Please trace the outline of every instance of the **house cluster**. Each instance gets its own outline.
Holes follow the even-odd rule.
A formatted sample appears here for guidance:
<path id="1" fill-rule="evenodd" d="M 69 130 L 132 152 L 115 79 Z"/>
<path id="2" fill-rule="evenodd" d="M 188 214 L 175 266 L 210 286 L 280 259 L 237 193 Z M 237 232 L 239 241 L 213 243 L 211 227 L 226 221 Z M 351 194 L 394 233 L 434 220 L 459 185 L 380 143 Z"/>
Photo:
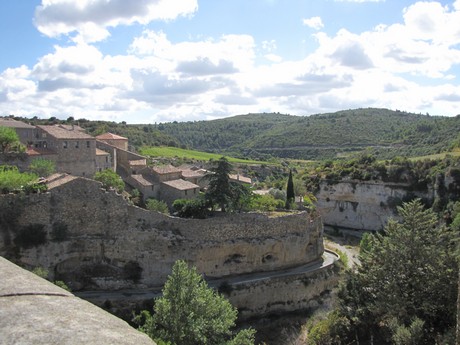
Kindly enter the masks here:
<path id="1" fill-rule="evenodd" d="M 144 199 L 153 198 L 164 201 L 170 206 L 176 199 L 193 199 L 207 186 L 206 170 L 195 166 L 189 166 L 175 167 L 171 165 L 148 166 L 146 157 L 128 150 L 128 139 L 112 133 L 105 133 L 94 137 L 86 133 L 83 128 L 75 125 L 39 125 L 35 126 L 9 118 L 0 118 L 0 126 L 15 128 L 21 142 L 26 146 L 27 163 L 36 158 L 41 158 L 53 161 L 56 166 L 56 171 L 74 176 L 93 177 L 96 172 L 108 169 L 116 171 L 131 188 L 139 190 Z M 231 180 L 245 184 L 251 184 L 251 179 L 237 174 L 229 176 Z"/>

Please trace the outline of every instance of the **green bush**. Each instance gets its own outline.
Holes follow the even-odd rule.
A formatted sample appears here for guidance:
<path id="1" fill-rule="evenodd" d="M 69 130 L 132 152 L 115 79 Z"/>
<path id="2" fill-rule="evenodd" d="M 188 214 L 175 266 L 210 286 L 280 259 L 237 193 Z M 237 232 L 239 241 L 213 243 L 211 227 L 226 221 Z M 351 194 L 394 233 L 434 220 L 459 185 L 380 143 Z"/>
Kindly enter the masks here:
<path id="1" fill-rule="evenodd" d="M 152 198 L 149 198 L 146 202 L 146 208 L 151 211 L 156 211 L 165 214 L 169 215 L 169 210 L 167 205 L 164 201 L 160 201 Z"/>
<path id="2" fill-rule="evenodd" d="M 205 219 L 208 215 L 208 209 L 207 205 L 205 201 L 201 199 L 193 199 L 189 200 L 185 199 L 177 199 L 173 204 L 173 206 L 175 213 L 178 217 L 187 218 Z"/>
<path id="3" fill-rule="evenodd" d="M 9 166 L 0 166 L 0 191 L 3 193 L 7 193 L 15 191 L 20 191 L 33 186 L 38 178 L 38 176 L 32 173 L 20 173 L 17 167 Z"/>
<path id="4" fill-rule="evenodd" d="M 117 173 L 110 169 L 107 169 L 100 172 L 97 172 L 94 176 L 94 180 L 95 180 L 102 183 L 104 189 L 110 189 L 112 188 L 116 190 L 117 192 L 121 193 L 124 189 L 124 183 L 122 179 Z"/>

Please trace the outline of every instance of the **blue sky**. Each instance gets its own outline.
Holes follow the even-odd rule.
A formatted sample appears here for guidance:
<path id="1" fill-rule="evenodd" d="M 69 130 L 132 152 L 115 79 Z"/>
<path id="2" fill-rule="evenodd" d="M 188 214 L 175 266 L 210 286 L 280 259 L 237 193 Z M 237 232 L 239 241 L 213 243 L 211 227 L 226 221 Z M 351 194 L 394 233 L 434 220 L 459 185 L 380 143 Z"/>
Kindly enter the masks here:
<path id="1" fill-rule="evenodd" d="M 0 40 L 3 52 L 0 58 L 0 115 L 14 115 L 65 118 L 69 117 L 143 123 L 204 120 L 257 112 L 278 112 L 296 115 L 307 115 L 361 107 L 380 107 L 449 116 L 460 115 L 460 1 L 356 0 L 119 0 L 19 0 L 0 2 Z"/>

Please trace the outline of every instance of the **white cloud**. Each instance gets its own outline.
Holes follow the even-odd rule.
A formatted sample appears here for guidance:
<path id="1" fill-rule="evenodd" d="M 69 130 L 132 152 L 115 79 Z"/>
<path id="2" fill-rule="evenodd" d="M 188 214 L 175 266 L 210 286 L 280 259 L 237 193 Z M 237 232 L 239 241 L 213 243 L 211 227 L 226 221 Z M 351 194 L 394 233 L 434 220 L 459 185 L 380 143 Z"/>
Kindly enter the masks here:
<path id="1" fill-rule="evenodd" d="M 304 19 L 302 20 L 303 25 L 307 26 L 316 30 L 319 30 L 324 27 L 324 25 L 321 18 L 319 17 L 310 17 L 312 18 Z"/>
<path id="2" fill-rule="evenodd" d="M 403 22 L 390 25 L 380 25 L 366 32 L 356 33 L 343 29 L 333 34 L 318 31 L 314 35 L 318 47 L 300 60 L 290 61 L 278 51 L 277 42 L 271 38 L 258 43 L 251 35 L 227 35 L 175 42 L 164 32 L 147 30 L 133 40 L 126 55 L 107 56 L 87 41 L 100 39 L 110 26 L 150 20 L 154 15 L 138 13 L 148 3 L 141 1 L 121 15 L 121 8 L 131 5 L 118 2 L 109 2 L 116 8 L 101 16 L 90 13 L 88 8 L 102 4 L 100 0 L 79 2 L 48 0 L 41 5 L 52 12 L 42 12 L 37 18 L 48 18 L 51 22 L 43 24 L 43 29 L 53 35 L 77 33 L 72 46 L 56 46 L 53 52 L 41 57 L 32 69 L 25 66 L 3 71 L 0 75 L 0 102 L 4 113 L 56 116 L 63 118 L 69 116 L 133 122 L 150 122 L 215 118 L 251 112 L 276 111 L 301 115 L 366 106 L 374 106 L 436 114 L 455 115 L 459 113 L 460 86 L 453 75 L 460 64 L 460 29 L 460 0 L 448 7 L 436 2 L 416 2 L 403 11 Z M 80 15 L 65 12 L 61 18 L 53 19 L 54 6 L 80 11 Z M 310 24 L 320 28 L 321 19 L 310 18 Z M 180 15 L 194 12 L 183 8 L 173 13 Z M 91 26 L 100 30 L 96 38 L 90 32 Z M 156 7 L 165 2 L 155 1 Z"/>
<path id="3" fill-rule="evenodd" d="M 135 23 L 146 24 L 154 20 L 171 20 L 181 16 L 192 15 L 198 8 L 197 0 L 136 0 L 132 1 L 120 0 L 42 0 L 42 4 L 37 7 L 35 14 L 35 24 L 39 31 L 50 37 L 54 37 L 76 33 L 75 40 L 81 42 L 92 42 L 99 41 L 109 36 L 108 27 L 115 27 L 119 25 L 129 25 Z"/>

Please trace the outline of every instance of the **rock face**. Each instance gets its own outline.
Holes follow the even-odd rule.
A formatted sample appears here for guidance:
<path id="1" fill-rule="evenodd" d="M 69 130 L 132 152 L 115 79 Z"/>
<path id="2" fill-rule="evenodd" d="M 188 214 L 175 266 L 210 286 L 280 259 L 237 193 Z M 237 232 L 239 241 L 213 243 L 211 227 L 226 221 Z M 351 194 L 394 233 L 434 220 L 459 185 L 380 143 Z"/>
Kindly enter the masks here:
<path id="1" fill-rule="evenodd" d="M 383 228 L 390 217 L 396 217 L 396 206 L 408 198 L 417 197 L 428 199 L 433 199 L 433 192 L 412 192 L 407 184 L 401 184 L 377 182 L 368 182 L 344 181 L 332 184 L 323 181 L 320 185 L 320 189 L 316 196 L 317 198 L 317 208 L 323 219 L 324 224 L 327 225 L 360 230 L 379 230 Z"/>
<path id="2" fill-rule="evenodd" d="M 208 277 L 221 277 L 253 272 L 277 270 L 309 263 L 321 258 L 323 251 L 322 224 L 320 217 L 305 213 L 298 213 L 276 218 L 258 214 L 241 214 L 218 216 L 203 220 L 185 219 L 170 217 L 129 205 L 123 198 L 115 193 L 101 190 L 98 183 L 82 178 L 75 178 L 45 194 L 19 195 L 0 195 L 0 254 L 9 258 L 22 265 L 32 267 L 40 266 L 49 270 L 52 279 L 64 280 L 74 290 L 137 288 L 161 286 L 169 275 L 173 264 L 177 259 L 182 259 L 197 267 L 198 271 Z"/>

